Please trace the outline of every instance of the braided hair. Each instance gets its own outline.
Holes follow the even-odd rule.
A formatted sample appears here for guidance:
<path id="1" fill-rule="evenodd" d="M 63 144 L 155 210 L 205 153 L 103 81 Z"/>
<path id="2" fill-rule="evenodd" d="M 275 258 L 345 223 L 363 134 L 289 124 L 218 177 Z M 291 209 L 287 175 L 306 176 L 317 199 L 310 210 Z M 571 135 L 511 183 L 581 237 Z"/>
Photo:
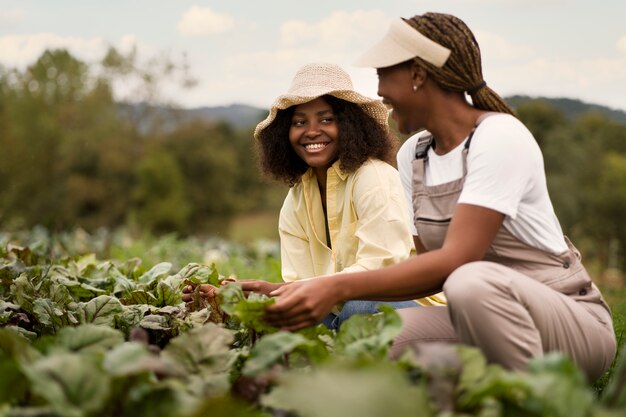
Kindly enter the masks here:
<path id="1" fill-rule="evenodd" d="M 482 70 L 480 48 L 473 34 L 462 20 L 452 15 L 428 12 L 422 15 L 417 15 L 409 19 L 403 20 L 419 32 L 437 43 L 451 50 L 451 54 L 441 69 L 416 56 L 413 61 L 428 71 L 431 77 L 444 89 L 455 92 L 466 92 L 470 95 L 474 107 L 483 110 L 514 114 L 514 112 L 495 91 L 488 87 L 483 79 Z"/>

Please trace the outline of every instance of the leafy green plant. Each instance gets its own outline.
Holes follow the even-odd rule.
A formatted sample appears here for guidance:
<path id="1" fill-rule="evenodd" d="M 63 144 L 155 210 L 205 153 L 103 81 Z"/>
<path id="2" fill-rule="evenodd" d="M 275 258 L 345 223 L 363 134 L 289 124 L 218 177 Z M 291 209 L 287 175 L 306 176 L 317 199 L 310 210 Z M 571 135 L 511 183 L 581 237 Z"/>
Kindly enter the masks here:
<path id="1" fill-rule="evenodd" d="M 138 259 L 100 261 L 92 253 L 51 258 L 48 244 L 25 246 L 7 243 L 0 251 L 0 417 L 9 416 L 130 416 L 196 416 L 214 414 L 246 417 L 383 415 L 466 416 L 609 417 L 622 415 L 626 409 L 626 352 L 621 352 L 609 380 L 599 396 L 572 363 L 556 353 L 534 361 L 527 372 L 512 372 L 488 363 L 476 348 L 426 343 L 393 361 L 388 358 L 390 344 L 401 328 L 400 317 L 391 307 L 375 315 L 356 315 L 345 321 L 338 333 L 321 325 L 292 333 L 277 330 L 263 321 L 264 308 L 276 300 L 257 294 L 245 295 L 238 283 L 225 279 L 215 266 L 190 262 L 176 272 L 170 262 L 158 262 L 146 269 Z M 209 302 L 200 299 L 187 306 L 181 300 L 182 288 L 188 286 L 212 285 L 218 295 Z"/>

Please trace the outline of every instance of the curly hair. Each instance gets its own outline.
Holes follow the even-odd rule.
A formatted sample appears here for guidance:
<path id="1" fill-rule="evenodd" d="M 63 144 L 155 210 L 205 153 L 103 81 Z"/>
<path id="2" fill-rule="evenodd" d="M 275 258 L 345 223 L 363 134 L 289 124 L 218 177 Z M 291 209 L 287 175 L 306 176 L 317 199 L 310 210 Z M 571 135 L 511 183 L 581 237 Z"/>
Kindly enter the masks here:
<path id="1" fill-rule="evenodd" d="M 369 158 L 375 158 L 386 162 L 395 165 L 395 153 L 398 147 L 399 140 L 390 133 L 388 129 L 380 124 L 358 105 L 329 95 L 321 96 L 331 107 L 337 122 L 338 130 L 340 135 L 338 157 L 341 170 L 348 173 L 354 172 Z M 302 176 L 310 167 L 297 155 L 288 138 L 295 106 L 279 111 L 272 123 L 259 133 L 257 144 L 260 168 L 263 173 L 277 180 L 282 181 L 292 186 L 299 182 Z"/>
<path id="2" fill-rule="evenodd" d="M 466 92 L 471 96 L 473 105 L 479 109 L 514 114 L 514 112 L 497 93 L 487 86 L 483 79 L 481 61 L 481 54 L 479 46 L 472 32 L 462 20 L 452 15 L 430 12 L 403 20 L 426 37 L 451 50 L 451 54 L 443 66 L 439 68 L 418 57 L 414 58 L 414 62 L 427 70 L 435 81 L 444 89 L 455 92 Z"/>

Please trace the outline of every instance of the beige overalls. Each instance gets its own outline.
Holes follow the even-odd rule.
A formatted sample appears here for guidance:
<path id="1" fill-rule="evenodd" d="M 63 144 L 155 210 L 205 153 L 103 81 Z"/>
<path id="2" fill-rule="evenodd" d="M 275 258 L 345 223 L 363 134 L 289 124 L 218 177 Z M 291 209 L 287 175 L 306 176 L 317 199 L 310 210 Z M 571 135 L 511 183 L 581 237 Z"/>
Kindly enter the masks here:
<path id="1" fill-rule="evenodd" d="M 502 226 L 483 260 L 462 265 L 448 277 L 443 288 L 448 303 L 446 307 L 412 308 L 398 311 L 404 322 L 403 330 L 393 343 L 392 356 L 398 356 L 408 345 L 430 341 L 460 342 L 480 348 L 489 361 L 516 370 L 524 370 L 530 358 L 552 351 L 560 351 L 570 356 L 592 381 L 598 378 L 610 365 L 616 353 L 616 342 L 609 308 L 580 261 L 580 254 L 566 237 L 568 250 L 557 256 L 526 245 Z M 420 240 L 428 251 L 441 248 L 467 173 L 467 155 L 473 131 L 463 150 L 463 177 L 451 182 L 434 186 L 425 186 L 423 179 L 427 152 L 432 136 L 420 140 L 416 147 L 416 158 L 413 163 L 413 199 L 415 222 Z"/>

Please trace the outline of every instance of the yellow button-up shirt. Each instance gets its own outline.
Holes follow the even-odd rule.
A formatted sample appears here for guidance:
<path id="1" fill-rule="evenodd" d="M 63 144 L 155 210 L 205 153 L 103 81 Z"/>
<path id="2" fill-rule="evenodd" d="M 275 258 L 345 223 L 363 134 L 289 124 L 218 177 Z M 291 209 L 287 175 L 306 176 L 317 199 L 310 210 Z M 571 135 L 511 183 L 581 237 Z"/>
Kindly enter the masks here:
<path id="1" fill-rule="evenodd" d="M 304 174 L 300 182 L 291 188 L 280 211 L 279 228 L 281 251 L 282 274 L 285 282 L 340 272 L 354 272 L 378 269 L 408 259 L 413 249 L 413 244 L 405 198 L 397 170 L 387 163 L 371 158 L 352 174 L 342 172 L 337 161 L 327 170 L 327 185 L 326 196 L 329 234 L 332 249 L 327 246 L 325 219 L 317 180 L 311 168 Z M 417 300 L 422 305 L 441 304 L 441 298 L 435 296 Z"/>

